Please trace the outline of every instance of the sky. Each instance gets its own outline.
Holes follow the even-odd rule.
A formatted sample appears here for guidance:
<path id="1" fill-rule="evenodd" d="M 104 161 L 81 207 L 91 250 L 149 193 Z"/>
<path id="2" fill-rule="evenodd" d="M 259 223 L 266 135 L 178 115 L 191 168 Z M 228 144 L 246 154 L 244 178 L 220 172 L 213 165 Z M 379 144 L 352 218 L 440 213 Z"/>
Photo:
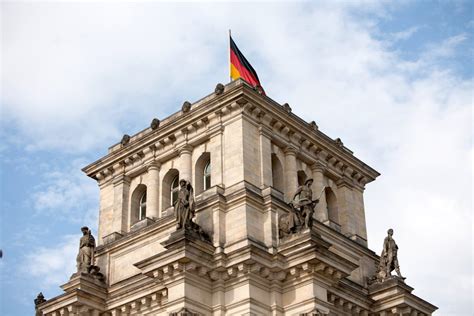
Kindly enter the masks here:
<path id="1" fill-rule="evenodd" d="M 339 137 L 356 156 L 380 172 L 381 176 L 365 188 L 365 202 L 369 247 L 379 254 L 388 228 L 393 228 L 402 272 L 417 295 L 439 307 L 435 315 L 473 315 L 473 289 L 474 281 L 472 217 L 473 58 L 474 2 L 470 1 L 419 1 L 211 2 L 41 2 L 37 1 L 1 2 L 0 177 L 0 248 L 4 251 L 0 263 L 0 315 L 32 315 L 33 300 L 41 290 L 47 299 L 61 294 L 60 288 L 74 271 L 81 226 L 87 225 L 97 232 L 98 185 L 82 173 L 81 168 L 105 155 L 109 146 L 120 141 L 123 134 L 133 134 L 147 127 L 153 118 L 164 118 L 180 109 L 184 100 L 195 101 L 212 92 L 216 83 L 228 83 L 228 29 L 232 30 L 234 40 L 256 70 L 268 96 L 280 103 L 288 102 L 296 114 L 308 121 L 316 121 L 321 131 L 333 138 Z"/>

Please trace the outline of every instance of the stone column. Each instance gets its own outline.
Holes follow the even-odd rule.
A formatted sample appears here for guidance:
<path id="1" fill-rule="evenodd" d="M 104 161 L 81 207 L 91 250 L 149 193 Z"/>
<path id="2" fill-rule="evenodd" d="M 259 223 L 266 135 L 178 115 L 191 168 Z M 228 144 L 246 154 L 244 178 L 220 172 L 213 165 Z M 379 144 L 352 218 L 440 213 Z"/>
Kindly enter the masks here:
<path id="1" fill-rule="evenodd" d="M 180 165 L 180 171 L 179 169 L 180 178 L 188 181 L 192 181 L 192 161 L 191 156 L 193 148 L 190 145 L 186 144 L 186 145 L 179 149 Z"/>
<path id="2" fill-rule="evenodd" d="M 287 147 L 284 152 L 285 154 L 285 168 L 284 172 L 285 176 L 285 199 L 287 202 L 291 201 L 296 190 L 298 186 L 297 178 L 296 163 L 296 156 L 297 150 L 293 147 Z"/>
<path id="3" fill-rule="evenodd" d="M 114 178 L 113 182 L 114 188 L 114 197 L 113 220 L 113 232 L 123 233 L 128 231 L 128 207 L 129 201 L 130 181 L 129 177 L 122 174 Z"/>
<path id="4" fill-rule="evenodd" d="M 325 167 L 322 163 L 318 161 L 311 166 L 313 182 L 312 188 L 313 194 L 313 199 L 317 199 L 320 195 L 319 202 L 315 208 L 315 217 L 319 222 L 324 222 L 328 220 L 328 216 L 326 199 L 325 192 L 321 192 L 324 186 L 324 173 Z"/>
<path id="5" fill-rule="evenodd" d="M 159 218 L 159 177 L 160 165 L 157 161 L 152 161 L 148 167 L 148 176 L 149 178 L 147 190 L 147 217 L 154 219 Z"/>

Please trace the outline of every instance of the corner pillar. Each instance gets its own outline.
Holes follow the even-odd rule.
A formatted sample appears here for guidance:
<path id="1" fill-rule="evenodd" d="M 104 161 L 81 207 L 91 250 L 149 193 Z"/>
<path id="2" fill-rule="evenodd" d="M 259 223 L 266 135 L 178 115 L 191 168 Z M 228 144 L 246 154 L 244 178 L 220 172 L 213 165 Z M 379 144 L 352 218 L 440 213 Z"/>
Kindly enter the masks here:
<path id="1" fill-rule="evenodd" d="M 123 233 L 127 231 L 128 208 L 130 185 L 130 178 L 122 174 L 114 178 L 113 182 L 114 188 L 114 197 L 113 220 L 113 232 Z"/>
<path id="2" fill-rule="evenodd" d="M 338 203 L 340 222 L 342 233 L 344 234 L 352 239 L 356 238 L 357 230 L 357 226 L 355 214 L 353 198 L 352 185 L 351 180 L 344 176 L 337 181 L 338 193 Z"/>

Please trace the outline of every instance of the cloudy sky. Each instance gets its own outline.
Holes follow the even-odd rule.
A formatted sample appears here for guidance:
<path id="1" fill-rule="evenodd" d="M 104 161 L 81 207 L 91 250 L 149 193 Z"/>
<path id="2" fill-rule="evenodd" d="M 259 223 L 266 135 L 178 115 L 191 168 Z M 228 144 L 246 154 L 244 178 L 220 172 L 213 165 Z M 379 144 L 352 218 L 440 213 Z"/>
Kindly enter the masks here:
<path id="1" fill-rule="evenodd" d="M 189 3 L 35 2 L 1 2 L 1 112 L 0 116 L 1 228 L 0 248 L 5 252 L 0 262 L 0 315 L 30 315 L 33 311 L 33 300 L 41 290 L 48 299 L 61 293 L 60 287 L 74 270 L 80 227 L 87 224 L 97 232 L 98 190 L 96 183 L 81 173 L 82 167 L 106 154 L 107 147 L 119 141 L 124 133 L 133 134 L 147 126 L 154 117 L 163 118 L 178 110 L 184 100 L 194 101 L 213 91 L 215 84 L 228 82 L 228 29 L 232 29 L 234 40 L 256 69 L 268 96 L 281 103 L 288 102 L 295 113 L 308 121 L 315 120 L 322 131 L 334 138 L 339 137 L 360 158 L 383 174 L 366 188 L 365 201 L 370 248 L 379 253 L 387 228 L 394 227 L 402 272 L 415 293 L 441 308 L 435 315 L 472 315 L 473 282 L 472 190 L 473 11 L 473 1 L 373 1 Z"/>

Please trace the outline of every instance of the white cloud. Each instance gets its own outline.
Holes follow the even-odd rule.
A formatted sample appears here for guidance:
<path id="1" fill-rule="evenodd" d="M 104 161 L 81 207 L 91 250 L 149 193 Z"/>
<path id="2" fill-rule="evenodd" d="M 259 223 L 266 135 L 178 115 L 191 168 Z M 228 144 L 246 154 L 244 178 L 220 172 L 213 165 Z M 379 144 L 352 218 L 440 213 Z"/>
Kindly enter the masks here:
<path id="1" fill-rule="evenodd" d="M 44 171 L 41 175 L 42 180 L 31 196 L 31 201 L 36 212 L 36 216 L 66 220 L 83 225 L 95 226 L 98 213 L 98 196 L 99 192 L 98 187 L 95 181 L 85 176 L 79 168 L 86 164 L 81 158 L 73 161 L 63 169 L 59 169 L 54 166 L 49 166 L 47 171 Z"/>
<path id="2" fill-rule="evenodd" d="M 35 279 L 42 289 L 47 289 L 54 288 L 67 282 L 72 274 L 76 271 L 75 264 L 75 259 L 77 255 L 80 235 L 65 235 L 57 246 L 53 246 L 36 248 L 25 256 L 21 264 L 20 269 L 23 273 Z"/>
<path id="3" fill-rule="evenodd" d="M 393 40 L 396 41 L 404 40 L 408 39 L 414 35 L 415 33 L 419 31 L 420 27 L 421 26 L 414 26 L 405 30 L 397 32 L 392 33 L 391 35 Z"/>
<path id="4" fill-rule="evenodd" d="M 382 177 L 368 186 L 365 199 L 370 246 L 378 252 L 388 227 L 393 227 L 400 250 L 400 261 L 408 283 L 416 288 L 415 293 L 439 306 L 441 315 L 469 315 L 472 286 L 472 250 L 472 201 L 466 198 L 472 195 L 472 81 L 459 78 L 440 62 L 456 56 L 456 47 L 469 38 L 465 33 L 429 45 L 416 61 L 403 60 L 386 41 L 394 40 L 392 33 L 381 39 L 374 19 L 363 14 L 365 10 L 380 17 L 389 13 L 379 3 L 368 2 L 368 7 L 327 3 L 315 7 L 306 3 L 296 6 L 283 3 L 263 4 L 207 4 L 203 5 L 145 4 L 91 5 L 65 4 L 4 6 L 4 48 L 3 114 L 5 119 L 12 120 L 32 149 L 44 148 L 74 151 L 87 151 L 120 139 L 120 134 L 146 125 L 154 117 L 168 113 L 186 99 L 192 101 L 212 91 L 213 84 L 227 79 L 227 29 L 231 28 L 237 43 L 255 67 L 268 94 L 278 102 L 289 102 L 294 112 L 309 121 L 315 120 L 323 131 L 333 138 L 338 137 L 362 159 L 383 173 Z M 33 195 L 36 208 L 42 212 L 58 212 L 62 206 L 67 213 L 86 197 L 97 196 L 97 189 L 76 172 L 49 173 L 45 182 Z M 399 39 L 412 35 L 420 26 L 414 26 L 394 37 Z M 446 292 L 454 288 L 463 288 L 455 295 Z"/>

